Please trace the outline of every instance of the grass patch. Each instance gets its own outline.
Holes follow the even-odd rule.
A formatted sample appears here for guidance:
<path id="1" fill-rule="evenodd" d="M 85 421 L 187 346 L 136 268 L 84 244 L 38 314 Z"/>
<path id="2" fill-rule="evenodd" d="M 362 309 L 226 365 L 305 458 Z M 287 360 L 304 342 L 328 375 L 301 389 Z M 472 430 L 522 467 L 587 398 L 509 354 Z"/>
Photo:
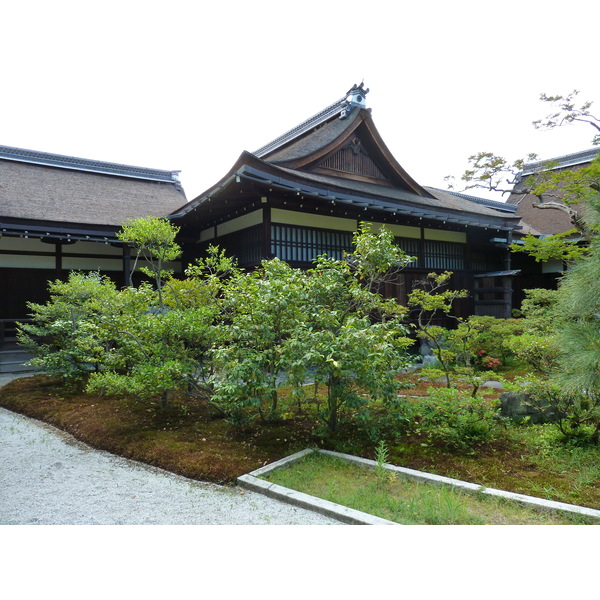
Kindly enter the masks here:
<path id="1" fill-rule="evenodd" d="M 401 524 L 414 525 L 522 525 L 591 524 L 599 521 L 577 515 L 559 514 L 521 505 L 513 501 L 477 494 L 472 494 L 446 486 L 436 486 L 412 480 L 388 470 L 380 471 L 324 454 L 313 452 L 285 468 L 277 469 L 260 478 L 276 484 Z"/>

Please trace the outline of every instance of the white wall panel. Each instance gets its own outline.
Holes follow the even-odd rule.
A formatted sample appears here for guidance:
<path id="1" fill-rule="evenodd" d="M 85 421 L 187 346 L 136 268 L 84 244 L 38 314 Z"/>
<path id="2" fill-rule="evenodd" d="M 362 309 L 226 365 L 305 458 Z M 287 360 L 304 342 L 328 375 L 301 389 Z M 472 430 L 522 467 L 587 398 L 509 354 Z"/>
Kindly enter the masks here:
<path id="1" fill-rule="evenodd" d="M 337 230 L 354 232 L 357 228 L 357 221 L 354 219 L 349 219 L 309 213 L 303 213 L 274 208 L 271 212 L 271 221 L 275 223 L 325 229 Z"/>

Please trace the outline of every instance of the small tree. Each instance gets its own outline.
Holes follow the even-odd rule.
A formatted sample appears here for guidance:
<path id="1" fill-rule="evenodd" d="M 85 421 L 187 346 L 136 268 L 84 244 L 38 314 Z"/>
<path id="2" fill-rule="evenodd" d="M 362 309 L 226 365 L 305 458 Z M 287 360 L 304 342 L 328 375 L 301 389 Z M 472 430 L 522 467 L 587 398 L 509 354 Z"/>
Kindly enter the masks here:
<path id="1" fill-rule="evenodd" d="M 262 262 L 261 268 L 249 273 L 239 272 L 226 283 L 223 292 L 223 302 L 226 318 L 222 326 L 222 342 L 214 353 L 221 370 L 214 379 L 216 392 L 214 400 L 240 421 L 244 419 L 246 407 L 254 408 L 262 420 L 271 420 L 276 417 L 278 408 L 278 388 L 285 383 L 291 368 L 289 347 L 300 325 L 306 319 L 305 308 L 306 303 L 303 272 L 278 259 Z"/>
<path id="2" fill-rule="evenodd" d="M 345 260 L 333 260 L 321 255 L 315 262 L 315 267 L 309 270 L 306 278 L 308 319 L 302 325 L 297 335 L 295 348 L 299 362 L 310 368 L 316 382 L 324 384 L 327 390 L 327 402 L 322 417 L 330 433 L 338 429 L 341 408 L 345 406 L 356 408 L 365 405 L 368 397 L 388 402 L 396 398 L 398 384 L 396 376 L 400 369 L 408 364 L 407 348 L 412 343 L 407 336 L 408 330 L 402 323 L 406 310 L 393 300 L 385 300 L 377 290 L 378 284 L 387 276 L 410 262 L 411 258 L 395 245 L 392 234 L 385 228 L 375 235 L 368 225 L 362 224 L 354 237 L 355 252 Z"/>
<path id="3" fill-rule="evenodd" d="M 428 274 L 426 279 L 418 282 L 416 287 L 410 292 L 408 299 L 408 305 L 416 314 L 416 320 L 417 336 L 428 341 L 436 358 L 442 367 L 448 388 L 452 387 L 451 378 L 451 366 L 456 357 L 456 353 L 447 347 L 447 330 L 443 327 L 435 324 L 436 319 L 441 315 L 451 318 L 459 322 L 459 318 L 451 315 L 452 305 L 456 299 L 468 297 L 467 290 L 459 290 L 445 289 L 452 274 L 447 271 L 439 274 L 433 273 Z"/>
<path id="4" fill-rule="evenodd" d="M 137 253 L 132 272 L 134 272 L 140 256 L 149 264 L 140 268 L 143 273 L 154 280 L 158 294 L 159 305 L 162 310 L 163 306 L 163 284 L 166 278 L 172 275 L 172 270 L 165 268 L 166 264 L 175 260 L 181 255 L 180 246 L 174 241 L 180 229 L 168 221 L 154 217 L 146 217 L 127 221 L 123 225 L 121 231 L 117 233 L 118 239 L 136 248 Z M 130 274 L 130 286 L 134 285 Z"/>

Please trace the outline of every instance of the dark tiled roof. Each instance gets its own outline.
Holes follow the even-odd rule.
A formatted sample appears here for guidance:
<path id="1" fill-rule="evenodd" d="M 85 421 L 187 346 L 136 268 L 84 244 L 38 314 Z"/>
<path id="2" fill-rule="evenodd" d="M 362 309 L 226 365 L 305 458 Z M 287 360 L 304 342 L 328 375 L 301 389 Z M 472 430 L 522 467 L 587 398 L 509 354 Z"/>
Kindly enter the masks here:
<path id="1" fill-rule="evenodd" d="M 119 226 L 127 219 L 148 216 L 166 216 L 186 202 L 185 194 L 172 172 L 154 170 L 46 154 L 1 147 L 3 152 L 0 156 L 0 217 L 11 219 L 76 223 L 86 225 Z M 54 160 L 62 165 L 49 164 Z"/>

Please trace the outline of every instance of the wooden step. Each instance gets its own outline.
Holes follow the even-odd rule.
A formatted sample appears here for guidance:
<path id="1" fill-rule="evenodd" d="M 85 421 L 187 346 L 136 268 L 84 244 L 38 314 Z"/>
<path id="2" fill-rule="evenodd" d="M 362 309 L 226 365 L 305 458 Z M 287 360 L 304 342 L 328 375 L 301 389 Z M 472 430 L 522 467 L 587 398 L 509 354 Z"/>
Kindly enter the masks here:
<path id="1" fill-rule="evenodd" d="M 22 350 L 17 347 L 10 347 L 12 348 L 0 350 L 0 373 L 7 373 L 28 372 L 35 371 L 35 368 L 23 364 L 33 358 L 33 355 Z"/>

